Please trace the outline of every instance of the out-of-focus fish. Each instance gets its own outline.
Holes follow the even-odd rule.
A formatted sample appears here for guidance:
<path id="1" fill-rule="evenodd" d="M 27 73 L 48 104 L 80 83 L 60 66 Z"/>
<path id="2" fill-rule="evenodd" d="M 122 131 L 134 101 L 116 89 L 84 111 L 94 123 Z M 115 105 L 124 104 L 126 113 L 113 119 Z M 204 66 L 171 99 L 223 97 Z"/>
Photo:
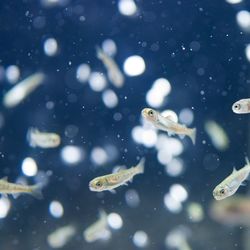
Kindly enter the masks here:
<path id="1" fill-rule="evenodd" d="M 108 228 L 107 219 L 107 215 L 105 211 L 104 210 L 100 210 L 100 218 L 95 222 L 85 229 L 83 233 L 83 236 L 86 241 L 90 243 L 96 241 L 96 240 L 105 239 L 109 238 L 111 234 L 110 230 Z"/>
<path id="2" fill-rule="evenodd" d="M 59 228 L 50 234 L 48 235 L 47 240 L 48 244 L 53 248 L 61 248 L 66 245 L 71 238 L 76 234 L 76 228 L 72 225 L 68 225 Z"/>
<path id="3" fill-rule="evenodd" d="M 135 175 L 144 173 L 144 170 L 145 158 L 142 158 L 138 164 L 137 166 L 129 168 L 130 169 L 122 169 L 115 173 L 95 178 L 91 181 L 90 180 L 89 187 L 91 191 L 94 191 L 99 192 L 107 190 L 112 192 L 115 193 L 114 189 L 122 185 L 127 185 L 127 182 L 132 180 Z"/>
<path id="4" fill-rule="evenodd" d="M 124 82 L 124 77 L 118 66 L 114 60 L 109 56 L 100 48 L 97 45 L 96 49 L 97 53 L 97 58 L 101 60 L 106 68 L 108 77 L 112 84 L 113 82 L 114 86 L 119 88 L 123 86 Z"/>
<path id="5" fill-rule="evenodd" d="M 21 102 L 32 92 L 40 85 L 41 85 L 44 79 L 45 79 L 45 75 L 42 73 L 36 73 L 28 77 L 16 85 L 6 93 L 3 99 L 3 103 L 5 107 L 10 108 L 12 108 L 16 106 Z"/>
<path id="6" fill-rule="evenodd" d="M 167 135 L 177 134 L 182 137 L 186 135 L 190 137 L 193 143 L 194 144 L 195 144 L 196 136 L 196 128 L 188 128 L 184 125 L 175 122 L 170 118 L 172 117 L 165 117 L 163 116 L 158 112 L 152 109 L 148 108 L 144 108 L 141 113 L 144 118 L 148 121 L 152 123 L 156 128 L 167 132 L 169 134 Z"/>
<path id="7" fill-rule="evenodd" d="M 30 194 L 36 198 L 38 199 L 42 199 L 43 197 L 41 190 L 43 186 L 44 185 L 40 183 L 35 185 L 25 185 L 12 183 L 8 182 L 7 177 L 3 177 L 5 178 L 0 179 L 0 194 L 5 195 L 11 194 L 15 198 L 17 198 L 20 194 L 25 193 Z"/>
<path id="8" fill-rule="evenodd" d="M 217 150 L 223 151 L 227 149 L 229 145 L 229 139 L 226 133 L 222 127 L 217 123 L 214 121 L 210 120 L 205 122 L 205 130 L 212 142 L 212 143 Z"/>
<path id="9" fill-rule="evenodd" d="M 250 113 L 250 98 L 246 99 L 242 99 L 236 102 L 232 105 L 232 109 L 234 113 L 241 114 L 245 114 Z"/>
<path id="10" fill-rule="evenodd" d="M 226 198 L 234 194 L 242 184 L 247 178 L 249 176 L 250 170 L 250 164 L 247 158 L 246 159 L 246 163 L 247 163 L 244 167 L 239 170 L 237 170 L 234 168 L 232 173 L 224 180 L 218 185 L 217 185 L 213 191 L 213 195 L 216 200 L 221 200 Z"/>
<path id="11" fill-rule="evenodd" d="M 60 145 L 61 140 L 59 135 L 55 133 L 41 132 L 38 129 L 34 128 L 29 128 L 28 132 L 27 133 L 27 139 L 31 147 L 51 148 L 54 148 Z"/>
<path id="12" fill-rule="evenodd" d="M 226 225 L 235 226 L 242 225 L 246 226 L 250 226 L 250 198 L 246 196 L 238 195 L 236 193 L 236 195 L 228 198 L 219 202 L 217 201 L 213 201 L 210 206 L 209 211 L 211 218 L 218 222 Z"/>

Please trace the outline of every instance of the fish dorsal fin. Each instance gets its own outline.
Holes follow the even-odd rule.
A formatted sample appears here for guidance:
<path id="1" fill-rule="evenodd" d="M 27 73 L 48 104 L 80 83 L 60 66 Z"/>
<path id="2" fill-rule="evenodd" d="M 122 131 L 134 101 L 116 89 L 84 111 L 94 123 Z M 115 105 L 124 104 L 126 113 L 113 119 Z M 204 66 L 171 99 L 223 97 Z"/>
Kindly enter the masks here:
<path id="1" fill-rule="evenodd" d="M 126 170 L 126 167 L 124 165 L 120 165 L 116 167 L 115 168 L 113 172 L 114 173 L 122 172 L 122 171 Z"/>
<path id="2" fill-rule="evenodd" d="M 233 168 L 232 174 L 233 174 L 237 172 L 236 168 Z"/>
<path id="3" fill-rule="evenodd" d="M 8 182 L 8 177 L 7 176 L 2 178 L 1 177 L 1 181 Z"/>
<path id="4" fill-rule="evenodd" d="M 173 118 L 173 116 L 169 115 L 163 115 L 161 116 L 167 119 L 173 121 L 171 122 L 175 122 Z"/>

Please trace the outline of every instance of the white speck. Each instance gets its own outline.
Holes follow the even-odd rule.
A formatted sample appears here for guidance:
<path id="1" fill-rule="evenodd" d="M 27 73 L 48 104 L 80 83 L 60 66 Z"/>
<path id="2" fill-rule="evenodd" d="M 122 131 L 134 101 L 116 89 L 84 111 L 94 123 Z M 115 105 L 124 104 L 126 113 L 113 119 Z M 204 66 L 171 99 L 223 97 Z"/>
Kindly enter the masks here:
<path id="1" fill-rule="evenodd" d="M 90 86 L 93 91 L 97 91 L 98 92 L 103 91 L 107 84 L 107 82 L 106 78 L 102 73 L 98 72 L 93 72 L 90 74 L 89 81 Z"/>
<path id="2" fill-rule="evenodd" d="M 64 162 L 70 165 L 74 165 L 78 163 L 83 159 L 85 155 L 83 150 L 76 146 L 70 145 L 66 146 L 64 146 L 61 151 L 61 156 Z"/>
<path id="3" fill-rule="evenodd" d="M 58 201 L 52 201 L 49 206 L 49 210 L 52 216 L 56 218 L 61 218 L 63 216 L 64 212 L 64 210 L 62 204 Z"/>
<path id="4" fill-rule="evenodd" d="M 29 157 L 28 157 L 24 159 L 22 163 L 22 173 L 23 171 L 24 175 L 29 176 L 34 176 L 36 175 L 38 170 L 37 165 L 34 159 Z"/>
<path id="5" fill-rule="evenodd" d="M 193 122 L 194 117 L 193 112 L 191 109 L 185 108 L 186 109 L 182 109 L 179 115 L 180 122 L 184 124 L 189 125 Z"/>
<path id="6" fill-rule="evenodd" d="M 237 22 L 240 27 L 241 28 L 246 31 L 250 31 L 250 14 L 249 12 L 245 10 L 242 10 L 237 13 L 236 18 Z"/>
<path id="7" fill-rule="evenodd" d="M 106 152 L 103 148 L 99 147 L 95 147 L 91 152 L 91 153 L 90 157 L 93 163 L 97 165 L 101 165 L 105 164 L 108 160 L 108 156 Z"/>
<path id="8" fill-rule="evenodd" d="M 116 229 L 120 229 L 122 227 L 123 223 L 123 221 L 120 215 L 116 213 L 110 213 L 108 216 L 108 223 L 111 228 Z"/>
<path id="9" fill-rule="evenodd" d="M 117 48 L 115 42 L 111 39 L 107 39 L 105 40 L 104 40 L 102 44 L 102 48 L 105 53 L 106 54 L 110 56 L 114 56 L 116 54 L 117 50 Z"/>
<path id="10" fill-rule="evenodd" d="M 48 38 L 44 43 L 44 51 L 47 56 L 53 56 L 57 54 L 58 50 L 58 46 L 57 41 L 53 38 Z"/>
<path id="11" fill-rule="evenodd" d="M 76 73 L 76 77 L 79 82 L 83 83 L 87 82 L 90 76 L 91 70 L 89 65 L 87 64 L 80 64 L 77 69 Z"/>
<path id="12" fill-rule="evenodd" d="M 187 200 L 188 196 L 188 192 L 186 190 L 182 185 L 178 184 L 173 184 L 170 188 L 170 194 L 174 199 L 175 200 L 179 202 L 185 202 L 183 201 Z"/>
<path id="13" fill-rule="evenodd" d="M 129 16 L 135 15 L 137 11 L 137 7 L 134 1 L 135 0 L 120 0 L 118 4 L 118 7 L 119 11 L 122 15 Z"/>
<path id="14" fill-rule="evenodd" d="M 20 76 L 20 72 L 19 68 L 15 65 L 9 65 L 11 66 L 7 67 L 6 72 L 5 72 L 7 80 L 12 84 L 18 81 L 18 80 Z"/>
<path id="15" fill-rule="evenodd" d="M 242 2 L 242 0 L 227 0 L 225 1 L 231 4 L 238 4 Z"/>
<path id="16" fill-rule="evenodd" d="M 5 218 L 7 216 L 11 206 L 11 204 L 8 198 L 2 197 L 0 200 L 0 219 Z"/>
<path id="17" fill-rule="evenodd" d="M 149 241 L 148 238 L 147 234 L 143 231 L 139 231 L 135 232 L 135 233 L 133 237 L 133 242 L 135 245 L 136 246 L 142 248 L 143 248 L 147 246 Z"/>
<path id="18" fill-rule="evenodd" d="M 105 90 L 102 95 L 102 99 L 106 107 L 111 108 L 113 108 L 117 106 L 118 104 L 118 98 L 116 94 L 113 90 L 109 89 L 107 90 Z"/>
<path id="19" fill-rule="evenodd" d="M 137 76 L 142 74 L 145 70 L 145 63 L 143 58 L 137 55 L 133 55 L 135 56 L 131 56 L 126 59 L 123 66 L 124 72 L 129 76 Z"/>
<path id="20" fill-rule="evenodd" d="M 138 192 L 135 190 L 131 189 L 127 191 L 126 191 L 125 195 L 125 199 L 127 204 L 129 207 L 133 207 L 134 208 L 139 206 L 140 200 Z"/>
<path id="21" fill-rule="evenodd" d="M 164 203 L 166 207 L 170 212 L 177 213 L 181 212 L 182 209 L 182 205 L 180 201 L 179 203 L 179 201 L 174 199 L 171 195 L 167 193 L 164 197 Z"/>

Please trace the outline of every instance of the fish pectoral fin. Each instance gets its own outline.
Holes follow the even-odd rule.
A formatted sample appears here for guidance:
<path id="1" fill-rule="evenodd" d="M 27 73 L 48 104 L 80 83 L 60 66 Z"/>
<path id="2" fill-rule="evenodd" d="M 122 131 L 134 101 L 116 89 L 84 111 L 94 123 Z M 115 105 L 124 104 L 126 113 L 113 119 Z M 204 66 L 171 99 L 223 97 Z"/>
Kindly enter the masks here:
<path id="1" fill-rule="evenodd" d="M 16 199 L 20 196 L 20 193 L 12 193 L 13 198 Z"/>
<path id="2" fill-rule="evenodd" d="M 6 193 L 1 193 L 1 196 L 4 198 L 8 198 L 8 194 Z"/>
<path id="3" fill-rule="evenodd" d="M 169 131 L 167 131 L 168 135 L 168 136 L 172 136 L 176 133 Z"/>
<path id="4" fill-rule="evenodd" d="M 246 186 L 247 184 L 245 180 L 244 182 L 242 182 L 240 186 Z"/>
<path id="5" fill-rule="evenodd" d="M 116 191 L 113 189 L 108 190 L 113 194 L 116 194 Z"/>
<path id="6" fill-rule="evenodd" d="M 186 135 L 180 134 L 178 135 L 180 139 L 183 139 L 185 136 Z"/>
<path id="7" fill-rule="evenodd" d="M 128 186 L 128 183 L 126 182 L 123 183 L 124 186 Z"/>

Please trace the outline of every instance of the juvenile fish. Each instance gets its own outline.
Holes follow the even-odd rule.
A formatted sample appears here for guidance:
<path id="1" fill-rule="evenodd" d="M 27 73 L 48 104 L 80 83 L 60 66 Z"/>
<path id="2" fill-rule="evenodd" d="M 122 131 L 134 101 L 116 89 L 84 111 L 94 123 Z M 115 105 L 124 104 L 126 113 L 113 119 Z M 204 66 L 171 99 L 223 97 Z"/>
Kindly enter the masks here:
<path id="1" fill-rule="evenodd" d="M 3 105 L 8 108 L 12 108 L 16 106 L 20 103 L 32 92 L 41 84 L 45 78 L 44 74 L 42 73 L 37 73 L 28 77 L 19 83 L 17 84 L 6 93 L 3 99 Z"/>
<path id="2" fill-rule="evenodd" d="M 100 218 L 95 222 L 85 229 L 83 233 L 83 236 L 86 241 L 90 243 L 100 239 L 102 239 L 110 236 L 111 233 L 109 229 L 108 230 L 107 216 L 106 212 L 103 210 L 101 210 L 100 213 Z"/>
<path id="3" fill-rule="evenodd" d="M 118 66 L 114 60 L 104 52 L 101 48 L 97 47 L 96 48 L 97 58 L 101 60 L 106 68 L 108 77 L 110 81 L 110 82 L 114 84 L 114 86 L 119 88 L 123 86 L 124 82 L 124 77 Z"/>
<path id="4" fill-rule="evenodd" d="M 247 178 L 249 176 L 250 170 L 250 164 L 248 160 L 249 159 L 246 159 L 246 163 L 247 163 L 244 167 L 239 170 L 237 170 L 234 168 L 232 173 L 224 180 L 218 185 L 217 185 L 213 191 L 213 195 L 216 200 L 221 200 L 233 195 Z"/>
<path id="5" fill-rule="evenodd" d="M 38 129 L 34 128 L 29 128 L 27 135 L 27 138 L 29 143 L 31 147 L 52 148 L 54 148 L 60 145 L 61 140 L 59 135 L 55 133 L 41 132 Z"/>
<path id="6" fill-rule="evenodd" d="M 196 128 L 188 128 L 184 125 L 174 122 L 169 116 L 165 117 L 163 116 L 158 112 L 152 109 L 148 108 L 144 108 L 141 113 L 144 118 L 148 121 L 152 123 L 156 128 L 167 132 L 169 134 L 167 135 L 177 134 L 180 136 L 185 136 L 185 135 L 189 136 L 193 143 L 194 144 L 195 144 L 196 136 Z"/>
<path id="7" fill-rule="evenodd" d="M 241 114 L 245 114 L 250 113 L 250 98 L 246 99 L 242 99 L 236 102 L 232 105 L 232 109 L 234 113 Z"/>
<path id="8" fill-rule="evenodd" d="M 0 179 L 0 194 L 5 195 L 11 194 L 14 198 L 17 198 L 20 194 L 25 193 L 29 194 L 33 196 L 38 199 L 42 199 L 43 197 L 41 190 L 43 185 L 42 184 L 30 185 L 31 186 L 27 185 L 17 184 L 8 182 L 7 177 Z"/>
<path id="9" fill-rule="evenodd" d="M 95 178 L 89 183 L 89 187 L 91 191 L 101 192 L 107 190 L 114 192 L 113 188 L 114 189 L 122 185 L 127 185 L 127 182 L 132 180 L 135 175 L 144 173 L 144 170 L 145 158 L 142 158 L 138 164 L 137 166 L 129 168 L 130 169 L 120 170 L 115 173 Z"/>

